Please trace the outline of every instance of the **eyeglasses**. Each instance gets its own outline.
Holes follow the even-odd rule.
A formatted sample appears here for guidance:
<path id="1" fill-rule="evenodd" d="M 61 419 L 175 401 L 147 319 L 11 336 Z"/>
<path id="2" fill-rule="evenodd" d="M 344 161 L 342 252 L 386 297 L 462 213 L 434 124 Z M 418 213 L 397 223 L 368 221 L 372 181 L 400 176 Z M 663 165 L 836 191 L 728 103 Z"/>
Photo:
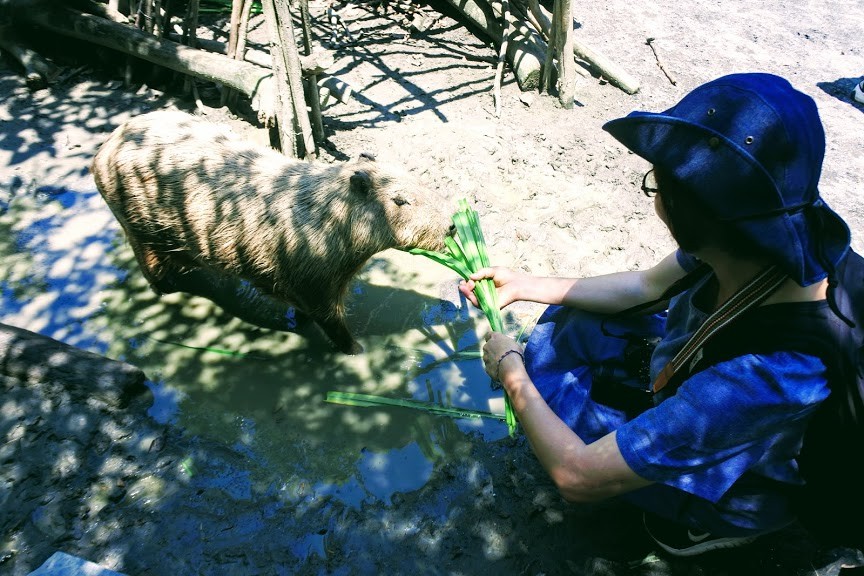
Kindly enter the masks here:
<path id="1" fill-rule="evenodd" d="M 641 189 L 647 197 L 652 197 L 656 196 L 659 190 L 654 173 L 654 169 L 653 168 L 644 175 L 643 180 L 641 185 Z"/>

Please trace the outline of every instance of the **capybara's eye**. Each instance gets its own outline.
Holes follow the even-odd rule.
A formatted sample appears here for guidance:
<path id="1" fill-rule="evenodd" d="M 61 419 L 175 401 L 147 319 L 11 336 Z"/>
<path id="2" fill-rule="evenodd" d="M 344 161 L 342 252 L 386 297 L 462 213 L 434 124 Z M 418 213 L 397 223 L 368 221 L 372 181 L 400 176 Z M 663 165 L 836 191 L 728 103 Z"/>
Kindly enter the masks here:
<path id="1" fill-rule="evenodd" d="M 409 204 L 408 200 L 400 196 L 397 196 L 393 198 L 393 202 L 398 206 L 402 206 L 406 204 Z"/>

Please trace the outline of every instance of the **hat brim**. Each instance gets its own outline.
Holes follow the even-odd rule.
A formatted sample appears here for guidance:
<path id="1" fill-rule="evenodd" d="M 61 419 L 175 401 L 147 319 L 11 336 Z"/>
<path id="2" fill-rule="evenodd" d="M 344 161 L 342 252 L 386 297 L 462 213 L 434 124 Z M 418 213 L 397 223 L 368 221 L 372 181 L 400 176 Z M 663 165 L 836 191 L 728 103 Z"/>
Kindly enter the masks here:
<path id="1" fill-rule="evenodd" d="M 607 122 L 603 128 L 630 150 L 655 166 L 661 167 L 681 182 L 696 192 L 716 217 L 725 220 L 743 218 L 783 209 L 784 201 L 772 178 L 746 150 L 720 133 L 707 127 L 660 113 L 634 112 L 626 117 Z M 739 186 L 742 181 L 752 183 L 746 188 Z M 758 196 L 752 193 L 753 188 L 762 191 Z"/>

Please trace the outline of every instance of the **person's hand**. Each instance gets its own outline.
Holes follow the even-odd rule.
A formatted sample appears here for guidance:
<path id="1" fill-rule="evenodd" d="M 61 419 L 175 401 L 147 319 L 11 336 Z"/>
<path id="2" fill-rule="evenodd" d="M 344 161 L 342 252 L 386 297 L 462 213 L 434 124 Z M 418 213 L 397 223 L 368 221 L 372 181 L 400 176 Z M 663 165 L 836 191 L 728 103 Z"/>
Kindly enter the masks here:
<path id="1" fill-rule="evenodd" d="M 460 282 L 458 289 L 475 307 L 479 306 L 474 290 L 476 281 L 487 278 L 493 281 L 497 290 L 499 305 L 502 308 L 519 299 L 518 292 L 521 284 L 531 277 L 530 276 L 505 267 L 487 267 L 479 270 L 472 274 L 467 281 Z"/>
<path id="2" fill-rule="evenodd" d="M 485 371 L 494 381 L 503 383 L 506 379 L 507 374 L 514 370 L 524 370 L 524 359 L 522 347 L 513 339 L 500 333 L 490 332 L 485 338 L 482 357 Z"/>

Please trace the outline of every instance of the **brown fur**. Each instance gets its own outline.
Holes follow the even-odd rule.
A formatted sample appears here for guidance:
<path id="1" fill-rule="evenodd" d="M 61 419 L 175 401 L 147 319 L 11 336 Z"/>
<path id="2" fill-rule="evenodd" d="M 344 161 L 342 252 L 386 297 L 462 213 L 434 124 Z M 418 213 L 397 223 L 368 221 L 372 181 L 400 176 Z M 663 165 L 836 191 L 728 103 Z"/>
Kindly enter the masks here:
<path id="1" fill-rule="evenodd" d="M 119 221 L 151 287 L 159 294 L 183 290 L 174 280 L 190 270 L 203 269 L 247 280 L 263 293 L 293 304 L 315 320 L 341 351 L 354 354 L 362 349 L 345 326 L 344 297 L 350 280 L 373 254 L 389 248 L 417 247 L 439 251 L 451 226 L 451 204 L 438 193 L 420 187 L 412 178 L 363 156 L 357 161 L 330 165 L 290 159 L 269 149 L 243 142 L 221 127 L 180 112 L 154 112 L 136 117 L 116 129 L 96 154 L 91 167 L 97 187 Z"/>

